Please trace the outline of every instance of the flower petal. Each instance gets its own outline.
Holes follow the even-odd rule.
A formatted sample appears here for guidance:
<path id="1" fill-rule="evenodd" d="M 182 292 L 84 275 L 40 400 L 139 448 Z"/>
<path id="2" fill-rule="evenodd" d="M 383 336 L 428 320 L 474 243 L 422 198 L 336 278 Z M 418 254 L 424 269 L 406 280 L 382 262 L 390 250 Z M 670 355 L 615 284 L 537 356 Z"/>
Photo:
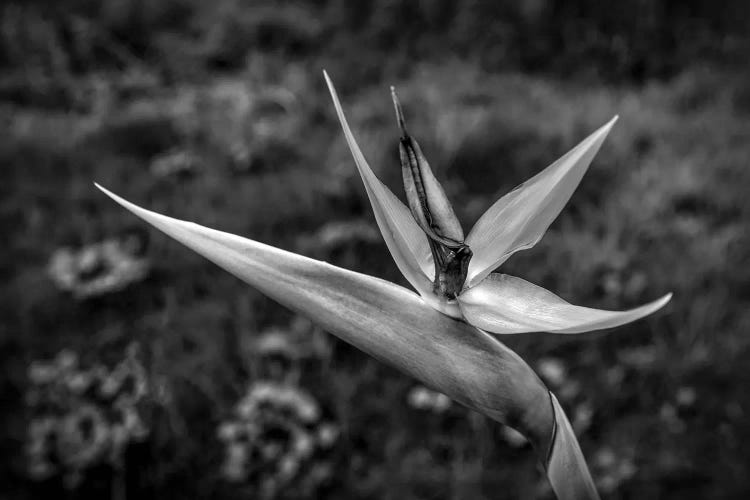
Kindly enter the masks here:
<path id="1" fill-rule="evenodd" d="M 145 210 L 98 186 L 115 201 L 139 217 L 202 255 L 285 306 L 311 319 L 331 333 L 378 359 L 391 365 L 455 400 L 496 420 L 514 426 L 542 449 L 549 449 L 554 419 L 549 403 L 547 390 L 531 368 L 516 354 L 495 338 L 461 321 L 450 318 L 426 304 L 418 295 L 393 283 L 344 269 L 251 240 Z"/>
<path id="2" fill-rule="evenodd" d="M 584 140 L 574 148 L 534 177 L 520 185 L 497 201 L 480 218 L 465 241 L 474 253 L 467 276 L 467 287 L 473 286 L 500 265 L 514 252 L 532 247 L 538 242 L 572 195 L 605 138 L 617 119 L 616 115 L 615 117 Z"/>
<path id="3" fill-rule="evenodd" d="M 545 466 L 548 478 L 558 500 L 599 500 L 599 496 L 592 478 L 571 425 L 556 397 L 551 392 L 550 395 L 555 416 L 555 433 L 548 460 Z"/>
<path id="4" fill-rule="evenodd" d="M 363 181 L 379 227 L 387 245 L 397 265 L 404 276 L 419 293 L 424 296 L 432 294 L 432 280 L 434 269 L 431 252 L 427 238 L 414 219 L 408 208 L 377 178 L 368 164 L 355 140 L 344 114 L 334 86 L 326 72 L 323 72 L 335 106 L 345 137 Z"/>
<path id="5" fill-rule="evenodd" d="M 467 321 L 478 328 L 497 334 L 508 334 L 540 331 L 556 333 L 579 333 L 619 326 L 639 319 L 656 311 L 665 305 L 671 299 L 671 293 L 657 300 L 639 307 L 625 311 L 609 311 L 572 305 L 549 291 L 519 278 L 501 274 L 490 274 L 484 281 L 470 289 L 463 292 L 458 298 L 461 311 Z"/>

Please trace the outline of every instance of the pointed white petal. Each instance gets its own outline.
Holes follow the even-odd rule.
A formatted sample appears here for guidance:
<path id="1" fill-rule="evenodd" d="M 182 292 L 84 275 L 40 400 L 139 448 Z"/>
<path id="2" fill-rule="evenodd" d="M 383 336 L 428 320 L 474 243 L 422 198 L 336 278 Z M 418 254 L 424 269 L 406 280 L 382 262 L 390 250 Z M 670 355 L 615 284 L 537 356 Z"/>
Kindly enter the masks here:
<path id="1" fill-rule="evenodd" d="M 548 461 L 545 467 L 549 481 L 558 500 L 599 500 L 599 496 L 592 478 L 571 425 L 556 397 L 551 392 L 550 394 L 555 416 L 555 434 Z"/>
<path id="2" fill-rule="evenodd" d="M 473 228 L 466 240 L 474 254 L 470 263 L 467 278 L 467 286 L 472 287 L 501 264 L 514 252 L 532 247 L 538 242 L 565 205 L 578 185 L 596 153 L 617 119 L 616 115 L 612 120 L 585 139 L 578 145 L 537 175 L 520 185 L 500 199 L 485 212 Z"/>
<path id="3" fill-rule="evenodd" d="M 501 274 L 491 274 L 482 282 L 470 289 L 463 292 L 458 298 L 461 311 L 467 321 L 478 328 L 495 334 L 508 334 L 541 331 L 555 333 L 579 333 L 613 327 L 629 323 L 655 312 L 666 304 L 672 298 L 670 293 L 655 301 L 627 311 L 609 311 L 572 305 L 549 291 L 519 278 Z"/>
<path id="4" fill-rule="evenodd" d="M 334 87 L 326 72 L 323 72 L 348 145 L 354 158 L 358 170 L 362 178 L 379 227 L 389 249 L 397 265 L 404 276 L 422 296 L 432 294 L 432 279 L 434 275 L 434 266 L 427 238 L 414 219 L 410 211 L 374 174 L 357 144 L 343 112 L 341 105 Z"/>
<path id="5" fill-rule="evenodd" d="M 102 191 L 131 212 L 287 307 L 309 318 L 331 333 L 380 360 L 389 364 L 453 399 L 500 422 L 509 424 L 525 434 L 539 450 L 549 450 L 554 420 L 547 390 L 531 368 L 516 354 L 495 338 L 461 321 L 453 319 L 429 306 L 415 293 L 389 282 L 347 270 L 234 235 L 161 215 L 141 208 L 98 186 Z"/>

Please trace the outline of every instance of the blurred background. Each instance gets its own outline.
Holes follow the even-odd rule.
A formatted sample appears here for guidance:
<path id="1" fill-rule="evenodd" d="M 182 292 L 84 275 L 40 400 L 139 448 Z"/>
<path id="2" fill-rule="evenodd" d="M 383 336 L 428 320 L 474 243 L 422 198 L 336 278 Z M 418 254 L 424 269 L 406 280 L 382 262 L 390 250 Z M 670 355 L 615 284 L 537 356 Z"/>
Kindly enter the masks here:
<path id="1" fill-rule="evenodd" d="M 531 450 L 520 435 L 469 411 L 326 334 L 177 243 L 150 229 L 92 187 L 93 180 L 146 207 L 404 284 L 384 245 L 327 95 L 321 69 L 329 70 L 361 147 L 377 174 L 402 198 L 396 127 L 387 86 L 396 85 L 413 135 L 419 140 L 467 230 L 493 201 L 552 162 L 617 113 L 621 117 L 568 206 L 535 249 L 511 257 L 503 270 L 550 289 L 575 304 L 624 310 L 672 291 L 676 294 L 664 311 L 614 331 L 572 336 L 526 334 L 501 339 L 531 364 L 558 395 L 574 426 L 604 498 L 747 498 L 750 494 L 749 351 L 750 244 L 750 168 L 750 5 L 743 0 L 580 0 L 362 1 L 36 0 L 0 2 L 0 223 L 4 237 L 0 252 L 0 491 L 2 498 L 222 498 L 447 499 L 552 498 Z"/>

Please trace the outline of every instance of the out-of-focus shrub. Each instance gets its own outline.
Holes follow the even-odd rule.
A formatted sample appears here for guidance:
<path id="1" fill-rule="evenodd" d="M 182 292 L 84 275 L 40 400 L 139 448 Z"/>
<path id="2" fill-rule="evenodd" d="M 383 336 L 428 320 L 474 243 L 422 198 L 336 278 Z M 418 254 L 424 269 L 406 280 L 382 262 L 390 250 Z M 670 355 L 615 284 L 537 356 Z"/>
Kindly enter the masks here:
<path id="1" fill-rule="evenodd" d="M 51 256 L 48 266 L 49 277 L 61 291 L 67 292 L 79 299 L 84 299 L 118 291 L 147 277 L 150 269 L 150 262 L 144 254 L 147 244 L 146 233 L 135 232 L 118 238 L 113 238 L 77 249 L 65 247 L 59 249 Z"/>
<path id="2" fill-rule="evenodd" d="M 28 372 L 30 384 L 26 397 L 29 413 L 26 453 L 28 462 L 28 475 L 32 480 L 41 481 L 60 477 L 67 488 L 76 489 L 90 471 L 103 466 L 119 470 L 125 465 L 125 451 L 134 443 L 142 442 L 149 436 L 148 397 L 151 392 L 151 381 L 138 355 L 137 347 L 132 345 L 122 360 L 112 370 L 101 364 L 83 367 L 76 352 L 63 350 L 51 361 L 37 360 L 31 363 Z"/>
<path id="3" fill-rule="evenodd" d="M 250 2 L 223 0 L 207 3 L 192 0 L 147 0 L 61 1 L 38 0 L 34 2 L 9 2 L 0 7 L 0 66 L 29 69 L 36 68 L 55 75 L 84 72 L 94 69 L 143 65 L 159 67 L 173 76 L 187 76 L 203 69 L 236 70 L 244 68 L 251 54 L 280 51 L 291 57 L 320 55 L 364 78 L 372 72 L 381 73 L 406 68 L 414 61 L 443 59 L 448 56 L 474 59 L 490 70 L 517 69 L 568 74 L 580 74 L 641 83 L 648 78 L 670 76 L 699 59 L 735 61 L 750 48 L 750 9 L 743 0 L 726 0 L 720 9 L 707 0 L 676 1 L 672 0 L 624 0 L 613 5 L 587 0 L 500 0 L 415 2 L 404 0 L 353 2 L 338 0 L 277 2 L 269 0 Z"/>
<path id="4" fill-rule="evenodd" d="M 334 446 L 338 440 L 339 430 L 333 422 L 325 419 L 319 402 L 301 388 L 290 384 L 264 381 L 255 381 L 236 405 L 232 418 L 221 423 L 218 429 L 218 436 L 225 446 L 225 458 L 221 473 L 225 479 L 247 490 L 251 497 L 267 499 L 274 498 L 307 498 L 315 496 L 330 478 L 333 471 L 331 459 Z"/>

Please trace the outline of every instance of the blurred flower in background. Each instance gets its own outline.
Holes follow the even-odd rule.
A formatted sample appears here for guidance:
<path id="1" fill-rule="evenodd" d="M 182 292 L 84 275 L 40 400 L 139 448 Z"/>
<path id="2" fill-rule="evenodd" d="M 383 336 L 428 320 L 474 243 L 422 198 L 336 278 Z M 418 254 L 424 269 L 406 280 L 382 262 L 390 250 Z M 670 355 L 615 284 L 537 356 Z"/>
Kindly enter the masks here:
<path id="1" fill-rule="evenodd" d="M 78 248 L 62 247 L 53 253 L 48 264 L 48 275 L 59 289 L 70 293 L 78 299 L 85 299 L 119 291 L 136 282 L 141 281 L 147 277 L 150 269 L 150 261 L 144 254 L 147 247 L 147 233 L 140 231 L 133 231 L 116 238 L 112 238 Z"/>
<path id="2" fill-rule="evenodd" d="M 427 388 L 421 385 L 417 385 L 410 390 L 407 396 L 408 404 L 413 408 L 420 410 L 441 414 L 447 411 L 452 405 L 452 401 L 444 394 Z"/>
<path id="3" fill-rule="evenodd" d="M 181 177 L 186 177 L 200 173 L 204 168 L 203 160 L 195 152 L 182 148 L 173 148 L 161 154 L 152 159 L 149 169 L 154 176 L 158 178 Z"/>
<path id="4" fill-rule="evenodd" d="M 633 454 L 633 450 L 617 450 L 607 447 L 599 450 L 594 456 L 592 463 L 592 467 L 596 472 L 597 482 L 597 486 L 602 493 L 609 495 L 613 493 L 625 482 L 634 477 L 638 470 L 635 464 Z"/>
<path id="5" fill-rule="evenodd" d="M 222 422 L 217 429 L 218 437 L 224 444 L 225 450 L 222 474 L 227 481 L 240 484 L 249 490 L 254 498 L 275 498 L 283 494 L 298 497 L 308 497 L 315 494 L 329 479 L 333 470 L 332 452 L 339 438 L 339 430 L 335 423 L 325 419 L 319 402 L 299 386 L 271 381 L 256 381 L 250 385 L 246 393 L 236 404 L 232 417 Z"/>
<path id="6" fill-rule="evenodd" d="M 125 451 L 131 444 L 144 441 L 150 433 L 147 415 L 151 382 L 139 358 L 137 345 L 132 344 L 123 358 L 112 370 L 99 363 L 87 368 L 80 365 L 78 354 L 69 350 L 61 350 L 53 360 L 36 360 L 31 363 L 28 370 L 29 386 L 26 397 L 29 414 L 26 447 L 29 478 L 38 482 L 60 476 L 67 488 L 74 489 L 80 484 L 89 470 L 104 465 L 117 469 L 123 466 Z"/>
<path id="7" fill-rule="evenodd" d="M 208 89 L 198 93 L 188 107 L 195 138 L 228 158 L 233 173 L 242 174 L 279 169 L 294 161 L 298 148 L 293 144 L 303 125 L 299 118 L 303 111 L 297 95 L 309 90 L 308 73 L 299 69 L 284 71 L 279 75 L 269 75 L 270 69 L 259 62 L 253 72 L 248 70 L 248 78 L 237 81 L 229 79 L 219 81 Z M 263 80 L 262 75 L 268 76 L 270 80 Z"/>
<path id="8" fill-rule="evenodd" d="M 306 318 L 296 315 L 287 326 L 272 326 L 262 331 L 256 336 L 245 336 L 240 339 L 240 348 L 248 371 L 257 379 L 262 379 L 293 383 L 297 383 L 305 367 L 312 367 L 330 359 L 332 352 L 332 341 L 327 333 L 314 325 Z"/>

